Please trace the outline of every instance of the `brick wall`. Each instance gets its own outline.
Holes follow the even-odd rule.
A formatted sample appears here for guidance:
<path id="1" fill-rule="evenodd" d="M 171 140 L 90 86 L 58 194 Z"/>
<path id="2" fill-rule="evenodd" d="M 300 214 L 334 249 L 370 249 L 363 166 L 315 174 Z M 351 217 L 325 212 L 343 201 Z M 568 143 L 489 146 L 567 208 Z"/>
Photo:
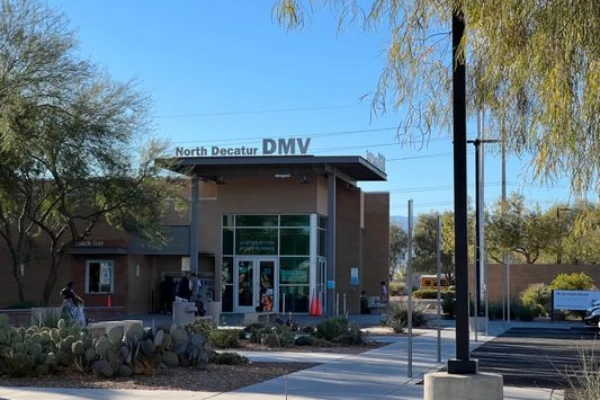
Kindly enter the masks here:
<path id="1" fill-rule="evenodd" d="M 366 291 L 368 296 L 379 296 L 381 291 L 380 286 L 381 281 L 388 282 L 389 244 L 389 226 L 390 222 L 389 207 L 389 193 L 372 193 L 365 193 L 365 202 L 364 206 L 365 218 L 365 228 L 363 231 L 363 265 L 361 277 L 361 288 Z"/>
<path id="2" fill-rule="evenodd" d="M 536 283 L 542 283 L 549 284 L 558 275 L 564 273 L 569 274 L 582 272 L 590 276 L 598 287 L 600 284 L 600 266 L 590 265 L 568 265 L 564 264 L 558 265 L 519 265 L 510 265 L 510 292 L 512 298 L 518 298 L 528 285 Z M 486 268 L 488 273 L 487 281 L 488 293 L 488 297 L 490 301 L 501 302 L 503 288 L 506 281 L 506 269 L 500 264 L 487 264 Z M 475 271 L 473 265 L 469 266 L 469 289 L 470 293 L 474 293 L 475 289 Z"/>

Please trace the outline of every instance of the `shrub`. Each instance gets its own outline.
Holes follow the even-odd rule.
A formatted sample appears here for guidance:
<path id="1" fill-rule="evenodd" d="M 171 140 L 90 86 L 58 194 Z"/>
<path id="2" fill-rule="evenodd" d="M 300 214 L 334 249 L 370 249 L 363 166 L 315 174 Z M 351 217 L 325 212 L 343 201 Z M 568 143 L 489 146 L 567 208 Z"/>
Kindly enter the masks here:
<path id="1" fill-rule="evenodd" d="M 332 318 L 328 318 L 317 324 L 316 329 L 315 336 L 329 341 L 333 340 L 344 333 L 348 328 L 348 320 L 344 317 L 334 317 Z"/>
<path id="2" fill-rule="evenodd" d="M 413 297 L 420 299 L 437 299 L 437 289 L 420 289 L 413 292 Z M 447 297 L 451 297 L 451 298 L 455 297 L 455 292 L 453 291 L 442 290 L 441 293 L 441 298 L 443 299 Z"/>
<path id="3" fill-rule="evenodd" d="M 354 324 L 350 325 L 346 331 L 337 337 L 333 339 L 333 342 L 336 343 L 347 346 L 358 345 L 364 344 L 366 335 L 360 328 L 358 325 Z"/>
<path id="4" fill-rule="evenodd" d="M 521 321 L 533 321 L 533 320 L 536 315 L 537 310 L 529 306 L 524 305 L 520 305 L 516 308 L 515 312 L 517 319 Z"/>
<path id="5" fill-rule="evenodd" d="M 294 342 L 294 334 L 289 328 L 285 326 L 281 326 L 274 329 L 271 329 L 262 335 L 260 340 L 262 344 L 268 347 L 273 348 L 283 348 L 291 346 Z"/>
<path id="6" fill-rule="evenodd" d="M 583 350 L 580 350 L 580 361 L 577 370 L 569 370 L 564 373 L 563 376 L 568 385 L 570 390 L 566 391 L 564 398 L 574 400 L 597 400 L 600 392 L 600 375 L 598 372 L 599 361 L 593 350 L 590 354 Z"/>
<path id="7" fill-rule="evenodd" d="M 296 338 L 295 343 L 296 346 L 313 346 L 315 343 L 315 338 L 311 336 L 305 335 L 307 336 L 298 336 L 300 337 Z"/>
<path id="8" fill-rule="evenodd" d="M 386 326 L 392 328 L 397 333 L 403 332 L 408 323 L 408 302 L 399 302 L 397 303 L 392 303 L 385 308 L 383 312 L 385 320 L 384 321 Z M 426 320 L 424 312 L 425 308 L 421 303 L 413 303 L 412 310 L 412 321 L 413 327 L 419 327 L 426 324 Z"/>
<path id="9" fill-rule="evenodd" d="M 238 330 L 226 330 L 214 329 L 208 334 L 208 338 L 209 342 L 213 347 L 225 349 L 230 348 L 237 348 L 241 347 L 241 345 L 238 338 L 239 334 Z"/>
<path id="10" fill-rule="evenodd" d="M 582 290 L 586 291 L 594 289 L 594 283 L 591 277 L 583 273 L 574 273 L 570 274 L 560 274 L 552 281 L 550 285 L 551 289 L 556 290 Z"/>
<path id="11" fill-rule="evenodd" d="M 212 360 L 212 364 L 223 365 L 241 365 L 246 364 L 250 361 L 245 357 L 241 356 L 236 353 L 230 353 L 226 352 L 226 353 L 215 354 Z"/>
<path id="12" fill-rule="evenodd" d="M 488 307 L 488 316 L 490 320 L 497 320 L 502 319 L 503 313 L 503 307 L 501 303 L 489 302 Z"/>
<path id="13" fill-rule="evenodd" d="M 190 334 L 195 333 L 204 333 L 208 338 L 212 331 L 217 329 L 213 322 L 209 320 L 195 320 L 185 326 L 185 330 Z"/>
<path id="14" fill-rule="evenodd" d="M 405 294 L 406 292 L 406 284 L 403 282 L 390 282 L 389 287 L 389 291 L 391 296 L 400 296 Z"/>
<path id="15" fill-rule="evenodd" d="M 546 315 L 548 310 L 548 306 L 550 302 L 551 298 L 551 288 L 542 283 L 536 283 L 528 286 L 521 294 L 521 301 L 523 305 L 528 307 L 534 310 L 535 316 Z"/>
<path id="16" fill-rule="evenodd" d="M 45 327 L 50 328 L 57 328 L 58 322 L 61 318 L 61 314 L 59 310 L 49 308 L 41 311 L 39 315 L 36 315 L 35 320 L 35 325 L 41 328 Z"/>
<path id="17" fill-rule="evenodd" d="M 450 297 L 446 297 L 442 299 L 442 311 L 444 315 L 448 318 L 454 318 L 456 314 L 456 302 L 455 298 Z"/>

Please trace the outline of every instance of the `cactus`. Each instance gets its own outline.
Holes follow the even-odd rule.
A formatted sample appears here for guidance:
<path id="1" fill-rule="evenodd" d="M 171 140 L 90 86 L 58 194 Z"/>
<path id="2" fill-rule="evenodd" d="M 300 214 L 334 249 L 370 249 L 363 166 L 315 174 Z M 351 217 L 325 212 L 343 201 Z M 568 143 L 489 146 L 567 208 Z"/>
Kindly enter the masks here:
<path id="1" fill-rule="evenodd" d="M 178 366 L 179 364 L 179 359 L 178 355 L 172 352 L 168 351 L 163 353 L 162 358 L 162 363 L 169 367 L 173 368 Z"/>
<path id="2" fill-rule="evenodd" d="M 143 327 L 137 324 L 135 324 L 130 326 L 126 333 L 126 337 L 128 341 L 134 341 L 135 339 L 140 340 L 144 337 L 145 333 Z"/>
<path id="3" fill-rule="evenodd" d="M 4 328 L 5 327 L 9 325 L 9 316 L 6 314 L 0 314 L 0 327 Z"/>
<path id="4" fill-rule="evenodd" d="M 54 352 L 50 352 L 46 357 L 45 364 L 52 365 L 54 365 L 58 363 L 57 358 Z"/>
<path id="5" fill-rule="evenodd" d="M 106 358 L 110 364 L 114 366 L 114 365 L 118 364 L 118 361 L 116 352 L 111 348 L 107 350 L 106 357 Z"/>
<path id="6" fill-rule="evenodd" d="M 143 355 L 148 356 L 154 354 L 155 348 L 153 340 L 149 339 L 140 342 L 140 348 Z"/>
<path id="7" fill-rule="evenodd" d="M 191 335 L 189 340 L 192 345 L 196 347 L 200 347 L 204 346 L 207 342 L 207 339 L 205 335 L 200 333 L 196 333 Z"/>
<path id="8" fill-rule="evenodd" d="M 118 326 L 111 328 L 108 332 L 108 337 L 112 345 L 115 346 L 121 343 L 123 339 L 124 331 L 124 330 L 123 326 Z"/>
<path id="9" fill-rule="evenodd" d="M 103 336 L 98 339 L 98 340 L 95 346 L 95 350 L 98 355 L 102 357 L 106 356 L 107 353 L 111 346 L 108 338 L 104 336 Z"/>
<path id="10" fill-rule="evenodd" d="M 53 328 L 50 332 L 51 337 L 54 342 L 59 342 L 61 338 L 60 337 L 59 331 L 57 328 Z"/>
<path id="11" fill-rule="evenodd" d="M 26 335 L 28 336 L 32 336 L 37 333 L 38 333 L 37 327 L 32 326 L 26 330 Z"/>
<path id="12" fill-rule="evenodd" d="M 7 331 L 3 329 L 0 329 L 0 345 L 5 345 L 10 343 L 10 336 L 9 338 L 10 333 Z"/>
<path id="13" fill-rule="evenodd" d="M 96 357 L 96 350 L 95 352 L 94 348 L 88 348 L 85 352 L 85 358 L 88 363 L 89 363 L 95 359 Z"/>
<path id="14" fill-rule="evenodd" d="M 85 349 L 83 343 L 83 341 L 79 340 L 77 341 L 76 341 L 72 344 L 71 349 L 72 353 L 76 356 L 79 356 L 85 354 Z"/>
<path id="15" fill-rule="evenodd" d="M 125 365 L 119 365 L 118 369 L 117 370 L 117 375 L 121 377 L 129 377 L 133 375 L 133 371 L 129 366 Z"/>
<path id="16" fill-rule="evenodd" d="M 165 334 L 164 336 L 164 331 L 160 330 L 159 330 L 155 333 L 154 338 L 154 346 L 158 347 L 162 347 Z"/>
<path id="17" fill-rule="evenodd" d="M 61 339 L 64 339 L 68 337 L 69 335 L 69 330 L 66 328 L 60 328 L 59 331 L 59 335 Z"/>
<path id="18" fill-rule="evenodd" d="M 34 358 L 35 358 L 39 357 L 42 353 L 42 348 L 41 344 L 37 343 L 33 343 L 30 348 L 29 346 L 28 353 Z"/>
<path id="19" fill-rule="evenodd" d="M 111 377 L 114 373 L 113 369 L 108 361 L 104 360 L 98 360 L 92 364 L 92 370 L 95 374 L 103 376 L 107 378 Z"/>
<path id="20" fill-rule="evenodd" d="M 63 339 L 60 344 L 60 348 L 63 352 L 67 354 L 71 353 L 72 349 L 72 346 L 75 341 L 75 339 L 73 336 L 69 336 Z"/>
<path id="21" fill-rule="evenodd" d="M 181 342 L 176 344 L 172 347 L 172 351 L 179 356 L 184 354 L 186 352 L 187 348 L 187 343 L 186 343 Z"/>
<path id="22" fill-rule="evenodd" d="M 171 334 L 172 338 L 175 343 L 180 343 L 189 341 L 188 340 L 188 335 L 186 331 L 185 330 L 181 328 L 176 328 Z"/>
<path id="23" fill-rule="evenodd" d="M 14 346 L 15 353 L 22 354 L 26 354 L 27 352 L 27 346 L 25 343 L 21 342 L 17 342 Z"/>
<path id="24" fill-rule="evenodd" d="M 172 344 L 172 337 L 170 333 L 164 333 L 163 337 L 162 346 L 163 349 L 168 350 L 171 348 Z"/>
<path id="25" fill-rule="evenodd" d="M 86 337 L 80 340 L 82 341 L 84 347 L 86 350 L 92 348 L 93 346 L 93 342 L 91 338 L 90 337 Z"/>
<path id="26" fill-rule="evenodd" d="M 60 329 L 66 328 L 67 327 L 67 323 L 66 320 L 62 319 L 60 319 L 57 324 L 57 328 Z"/>

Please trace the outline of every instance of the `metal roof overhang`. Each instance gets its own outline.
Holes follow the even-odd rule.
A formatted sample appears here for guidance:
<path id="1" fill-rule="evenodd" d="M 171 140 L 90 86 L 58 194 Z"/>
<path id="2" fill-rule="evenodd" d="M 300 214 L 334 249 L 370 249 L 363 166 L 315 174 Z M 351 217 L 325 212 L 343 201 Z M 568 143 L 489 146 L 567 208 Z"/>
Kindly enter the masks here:
<path id="1" fill-rule="evenodd" d="M 179 173 L 190 176 L 195 175 L 201 178 L 212 180 L 215 175 L 221 175 L 255 171 L 262 169 L 272 171 L 278 168 L 287 169 L 311 170 L 316 173 L 336 173 L 340 178 L 350 181 L 387 181 L 387 174 L 361 156 L 254 156 L 224 157 L 187 157 L 164 159 L 157 159 L 156 162 L 164 168 Z"/>

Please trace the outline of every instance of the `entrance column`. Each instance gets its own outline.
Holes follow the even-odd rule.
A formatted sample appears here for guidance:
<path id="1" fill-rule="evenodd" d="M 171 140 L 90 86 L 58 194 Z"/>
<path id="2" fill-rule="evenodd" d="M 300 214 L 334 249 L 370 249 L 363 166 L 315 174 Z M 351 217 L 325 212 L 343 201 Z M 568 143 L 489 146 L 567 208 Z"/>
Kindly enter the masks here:
<path id="1" fill-rule="evenodd" d="M 323 282 L 326 284 L 326 307 L 328 316 L 333 316 L 335 308 L 335 295 L 336 291 L 335 287 L 332 288 L 329 283 L 331 280 L 335 285 L 336 265 L 335 249 L 336 245 L 336 181 L 337 179 L 335 173 L 328 173 L 328 218 L 327 265 L 327 282 Z"/>
<path id="2" fill-rule="evenodd" d="M 198 241 L 199 219 L 199 177 L 193 176 L 191 183 L 191 210 L 190 232 L 189 236 L 190 244 L 189 242 L 190 271 L 196 274 L 198 273 Z"/>

